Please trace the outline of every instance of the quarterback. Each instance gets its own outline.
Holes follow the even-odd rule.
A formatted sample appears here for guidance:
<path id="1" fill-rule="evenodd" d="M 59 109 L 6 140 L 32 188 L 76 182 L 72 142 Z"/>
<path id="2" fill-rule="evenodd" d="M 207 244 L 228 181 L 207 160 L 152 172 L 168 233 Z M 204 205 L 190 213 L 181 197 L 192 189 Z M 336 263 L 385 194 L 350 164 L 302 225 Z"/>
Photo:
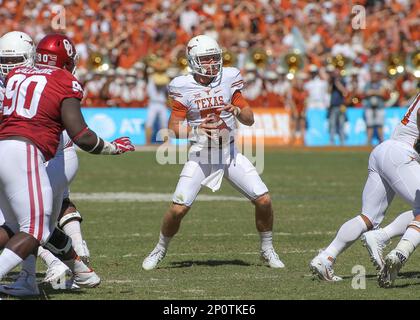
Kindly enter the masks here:
<path id="1" fill-rule="evenodd" d="M 339 281 L 343 279 L 334 274 L 333 265 L 337 257 L 341 253 L 360 237 L 367 244 L 371 258 L 379 268 L 383 270 L 383 264 L 376 248 L 370 245 L 369 234 L 363 235 L 366 231 L 377 228 L 383 220 L 386 211 L 396 194 L 412 206 L 412 210 L 402 214 L 395 222 L 395 230 L 408 225 L 407 231 L 401 240 L 396 250 L 391 251 L 385 260 L 385 264 L 391 271 L 382 274 L 378 279 L 380 286 L 389 286 L 395 278 L 398 271 L 408 257 L 419 243 L 420 198 L 418 196 L 420 189 L 419 183 L 420 179 L 420 138 L 419 134 L 420 120 L 420 94 L 417 94 L 410 104 L 405 115 L 394 131 L 390 139 L 378 145 L 369 155 L 368 176 L 362 195 L 362 207 L 361 214 L 343 224 L 337 233 L 335 238 L 326 249 L 321 251 L 310 263 L 310 270 L 321 279 L 328 281 Z M 416 218 L 411 222 L 407 222 L 413 219 L 413 213 Z"/>
<path id="2" fill-rule="evenodd" d="M 205 35 L 199 35 L 189 41 L 186 49 L 186 53 L 191 73 L 187 75 L 174 78 L 168 88 L 172 109 L 168 127 L 174 132 L 177 137 L 184 138 L 188 137 L 191 144 L 188 155 L 188 159 L 182 171 L 169 209 L 164 216 L 157 245 L 144 260 L 142 266 L 146 270 L 155 269 L 160 261 L 165 257 L 170 241 L 178 231 L 182 220 L 189 210 L 203 185 L 208 187 L 215 191 L 219 189 L 223 177 L 227 179 L 233 186 L 253 203 L 255 207 L 256 227 L 261 237 L 261 257 L 273 268 L 283 268 L 284 266 L 273 247 L 272 240 L 273 213 L 271 200 L 266 186 L 249 160 L 235 149 L 234 132 L 238 121 L 250 127 L 254 122 L 252 110 L 242 97 L 241 90 L 245 86 L 239 69 L 222 67 L 222 51 L 215 40 Z M 187 129 L 183 124 L 186 119 Z"/>

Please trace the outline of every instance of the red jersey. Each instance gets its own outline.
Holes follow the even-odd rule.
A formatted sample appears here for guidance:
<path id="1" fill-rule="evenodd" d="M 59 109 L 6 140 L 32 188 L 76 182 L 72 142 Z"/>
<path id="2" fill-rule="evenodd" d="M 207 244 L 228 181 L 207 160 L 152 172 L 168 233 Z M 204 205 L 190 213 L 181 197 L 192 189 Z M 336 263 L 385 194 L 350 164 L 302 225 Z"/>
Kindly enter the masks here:
<path id="1" fill-rule="evenodd" d="M 60 140 L 60 135 L 64 128 L 61 119 L 61 104 L 64 99 L 69 98 L 75 98 L 81 100 L 83 97 L 83 89 L 81 85 L 73 75 L 66 70 L 44 66 L 40 67 L 24 67 L 13 69 L 8 75 L 5 82 L 6 89 L 3 104 L 3 120 L 0 125 L 0 139 L 12 136 L 19 136 L 24 137 L 32 141 L 42 153 L 46 161 L 54 157 Z"/>

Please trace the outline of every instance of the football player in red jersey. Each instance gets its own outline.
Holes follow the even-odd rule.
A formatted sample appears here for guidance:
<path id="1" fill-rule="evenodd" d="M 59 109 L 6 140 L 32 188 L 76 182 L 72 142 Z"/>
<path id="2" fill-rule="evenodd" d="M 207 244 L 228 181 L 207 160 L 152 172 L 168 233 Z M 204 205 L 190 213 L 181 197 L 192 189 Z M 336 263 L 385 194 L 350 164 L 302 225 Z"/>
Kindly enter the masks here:
<path id="1" fill-rule="evenodd" d="M 61 140 L 57 152 L 54 157 L 46 163 L 48 176 L 53 190 L 54 202 L 56 205 L 52 210 L 60 210 L 60 203 L 62 198 L 61 209 L 58 222 L 59 228 L 71 238 L 73 248 L 82 261 L 88 264 L 90 255 L 85 241 L 83 240 L 80 226 L 82 219 L 81 215 L 69 198 L 69 190 L 68 186 L 74 178 L 78 170 L 78 157 L 74 146 L 66 131 L 63 131 Z M 3 81 L 11 70 L 17 67 L 28 66 L 34 66 L 35 52 L 35 46 L 30 36 L 23 32 L 13 31 L 7 33 L 0 38 L 0 109 L 2 109 L 4 90 Z M 22 270 L 14 283 L 6 286 L 0 286 L 0 292 L 6 291 L 10 295 L 22 296 L 35 295 L 39 293 L 38 287 L 36 281 L 36 257 L 31 255 L 22 263 Z M 39 246 L 38 254 L 48 267 L 44 281 L 55 283 L 57 279 L 61 279 L 70 271 L 68 267 L 49 251 Z M 4 223 L 3 215 L 0 208 L 0 226 Z"/>
<path id="2" fill-rule="evenodd" d="M 70 39 L 63 35 L 51 34 L 42 39 L 37 48 L 37 67 L 23 67 L 12 70 L 8 75 L 5 82 L 6 88 L 3 106 L 4 116 L 0 128 L 0 153 L 3 163 L 0 169 L 0 202 L 5 209 L 5 226 L 0 227 L 0 248 L 5 248 L 0 256 L 0 279 L 29 255 L 35 253 L 39 245 L 44 245 L 54 253 L 68 259 L 72 269 L 79 273 L 92 271 L 79 260 L 72 249 L 69 256 L 69 243 L 63 235 L 57 234 L 55 227 L 58 218 L 53 216 L 53 195 L 44 163 L 55 155 L 59 142 L 61 132 L 66 129 L 70 137 L 81 149 L 94 154 L 118 154 L 135 150 L 129 138 L 125 137 L 109 142 L 103 140 L 87 127 L 80 110 L 80 101 L 83 96 L 83 89 L 72 73 L 75 69 L 77 57 L 75 49 Z M 16 224 L 20 226 L 16 233 L 6 226 Z"/>

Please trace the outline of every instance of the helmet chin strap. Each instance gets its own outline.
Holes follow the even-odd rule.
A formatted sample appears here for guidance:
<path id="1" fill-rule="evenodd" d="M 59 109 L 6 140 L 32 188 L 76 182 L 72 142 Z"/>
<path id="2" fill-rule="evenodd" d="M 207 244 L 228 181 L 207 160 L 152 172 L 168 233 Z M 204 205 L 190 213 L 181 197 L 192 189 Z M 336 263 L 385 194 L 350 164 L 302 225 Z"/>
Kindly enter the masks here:
<path id="1" fill-rule="evenodd" d="M 78 53 L 76 53 L 73 60 L 74 66 L 72 72 L 73 75 L 75 75 L 77 67 L 78 61 L 79 63 L 79 58 L 80 58 Z"/>

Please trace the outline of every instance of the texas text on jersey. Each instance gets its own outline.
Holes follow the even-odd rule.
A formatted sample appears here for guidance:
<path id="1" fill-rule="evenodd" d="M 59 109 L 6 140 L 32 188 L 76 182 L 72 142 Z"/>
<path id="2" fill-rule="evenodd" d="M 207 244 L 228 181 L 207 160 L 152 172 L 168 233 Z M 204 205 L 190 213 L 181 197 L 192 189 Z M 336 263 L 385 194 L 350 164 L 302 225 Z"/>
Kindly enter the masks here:
<path id="1" fill-rule="evenodd" d="M 171 100 L 172 112 L 176 116 L 187 119 L 188 125 L 193 126 L 197 126 L 210 114 L 219 114 L 221 119 L 224 120 L 230 130 L 234 130 L 237 126 L 235 117 L 232 113 L 223 111 L 221 113 L 216 109 L 224 107 L 227 104 L 242 105 L 238 100 L 243 100 L 240 90 L 243 88 L 244 84 L 240 71 L 236 68 L 228 67 L 224 67 L 219 76 L 206 87 L 196 81 L 192 74 L 177 77 L 172 80 L 168 86 L 169 92 L 169 96 Z M 194 138 L 190 138 L 192 142 L 197 142 Z"/>
<path id="2" fill-rule="evenodd" d="M 15 136 L 22 136 L 32 141 L 39 149 L 42 153 L 46 161 L 54 157 L 60 140 L 60 135 L 64 128 L 61 121 L 61 102 L 67 98 L 75 98 L 81 100 L 83 97 L 83 89 L 81 85 L 71 73 L 66 70 L 52 67 L 22 67 L 13 70 L 8 75 L 6 79 L 6 87 L 3 105 L 3 120 L 0 126 L 0 139 Z"/>

